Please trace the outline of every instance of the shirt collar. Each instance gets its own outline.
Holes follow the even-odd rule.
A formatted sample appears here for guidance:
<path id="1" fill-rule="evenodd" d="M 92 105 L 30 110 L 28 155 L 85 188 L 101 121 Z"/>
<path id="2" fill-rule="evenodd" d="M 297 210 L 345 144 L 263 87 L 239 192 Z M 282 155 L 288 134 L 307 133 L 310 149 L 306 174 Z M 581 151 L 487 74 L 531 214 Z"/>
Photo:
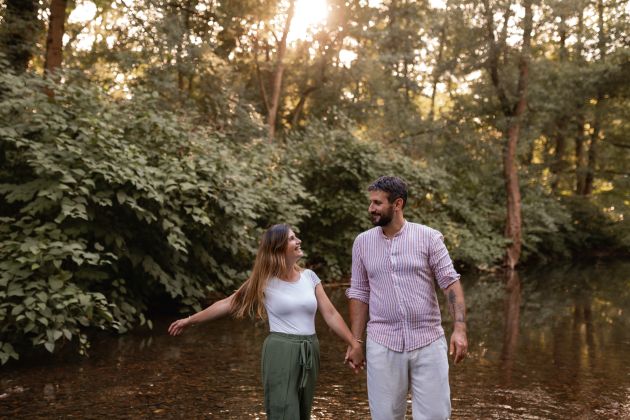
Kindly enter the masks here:
<path id="1" fill-rule="evenodd" d="M 404 218 L 403 220 L 403 224 L 400 230 L 396 233 L 395 233 L 393 237 L 397 237 L 403 235 L 405 232 L 407 228 L 407 224 L 408 224 Z M 385 234 L 382 228 L 381 226 L 380 231 L 382 237 L 387 239 L 388 238 Z"/>

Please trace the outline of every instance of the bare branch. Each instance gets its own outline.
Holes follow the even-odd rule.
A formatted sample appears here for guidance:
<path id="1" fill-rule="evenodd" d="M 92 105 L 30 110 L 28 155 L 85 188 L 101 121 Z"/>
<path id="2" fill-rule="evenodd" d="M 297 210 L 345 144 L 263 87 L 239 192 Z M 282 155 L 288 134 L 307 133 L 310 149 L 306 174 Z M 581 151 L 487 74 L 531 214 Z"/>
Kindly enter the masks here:
<path id="1" fill-rule="evenodd" d="M 625 148 L 630 149 L 630 144 L 626 144 L 617 142 L 614 142 L 609 140 L 605 142 L 613 146 L 621 148 Z"/>
<path id="2" fill-rule="evenodd" d="M 499 74 L 499 58 L 500 52 L 495 39 L 493 10 L 491 8 L 488 0 L 483 0 L 484 12 L 486 19 L 486 34 L 489 47 L 487 64 L 487 68 L 490 74 L 492 83 L 495 88 L 504 113 L 507 116 L 512 115 L 512 108 Z"/>

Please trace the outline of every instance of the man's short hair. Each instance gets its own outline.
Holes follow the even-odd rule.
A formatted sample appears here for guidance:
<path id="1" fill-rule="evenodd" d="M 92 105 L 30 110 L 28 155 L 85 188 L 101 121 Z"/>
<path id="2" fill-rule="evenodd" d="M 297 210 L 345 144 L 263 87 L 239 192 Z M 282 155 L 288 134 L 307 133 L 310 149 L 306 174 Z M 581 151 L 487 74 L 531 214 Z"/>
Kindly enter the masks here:
<path id="1" fill-rule="evenodd" d="M 388 200 L 391 204 L 400 197 L 403 201 L 403 208 L 405 207 L 407 200 L 408 193 L 407 190 L 407 184 L 400 178 L 393 176 L 381 176 L 368 187 L 368 191 L 382 191 L 388 194 Z"/>

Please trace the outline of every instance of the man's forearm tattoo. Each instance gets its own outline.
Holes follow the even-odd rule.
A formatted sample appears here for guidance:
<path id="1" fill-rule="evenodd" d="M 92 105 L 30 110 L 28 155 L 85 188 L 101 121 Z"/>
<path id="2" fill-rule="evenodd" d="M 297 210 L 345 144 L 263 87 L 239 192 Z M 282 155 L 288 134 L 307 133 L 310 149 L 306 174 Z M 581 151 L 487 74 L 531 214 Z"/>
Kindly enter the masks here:
<path id="1" fill-rule="evenodd" d="M 454 290 L 449 291 L 447 296 L 448 300 L 448 306 L 450 314 L 453 318 L 454 322 L 458 322 L 465 323 L 465 306 L 462 302 L 457 302 L 457 296 Z"/>

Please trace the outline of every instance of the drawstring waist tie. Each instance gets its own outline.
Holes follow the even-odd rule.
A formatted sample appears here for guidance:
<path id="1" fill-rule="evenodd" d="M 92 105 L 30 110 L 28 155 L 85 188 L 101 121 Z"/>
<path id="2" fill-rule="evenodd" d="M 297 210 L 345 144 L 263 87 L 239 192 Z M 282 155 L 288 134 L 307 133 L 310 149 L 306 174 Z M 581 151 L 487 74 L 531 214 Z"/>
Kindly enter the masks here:
<path id="1" fill-rule="evenodd" d="M 284 341 L 296 342 L 300 347 L 299 354 L 299 362 L 301 371 L 300 373 L 301 377 L 299 385 L 299 389 L 304 389 L 308 382 L 309 372 L 313 367 L 313 340 L 317 339 L 316 335 L 298 335 L 275 332 L 271 332 L 270 336 L 281 339 Z"/>

